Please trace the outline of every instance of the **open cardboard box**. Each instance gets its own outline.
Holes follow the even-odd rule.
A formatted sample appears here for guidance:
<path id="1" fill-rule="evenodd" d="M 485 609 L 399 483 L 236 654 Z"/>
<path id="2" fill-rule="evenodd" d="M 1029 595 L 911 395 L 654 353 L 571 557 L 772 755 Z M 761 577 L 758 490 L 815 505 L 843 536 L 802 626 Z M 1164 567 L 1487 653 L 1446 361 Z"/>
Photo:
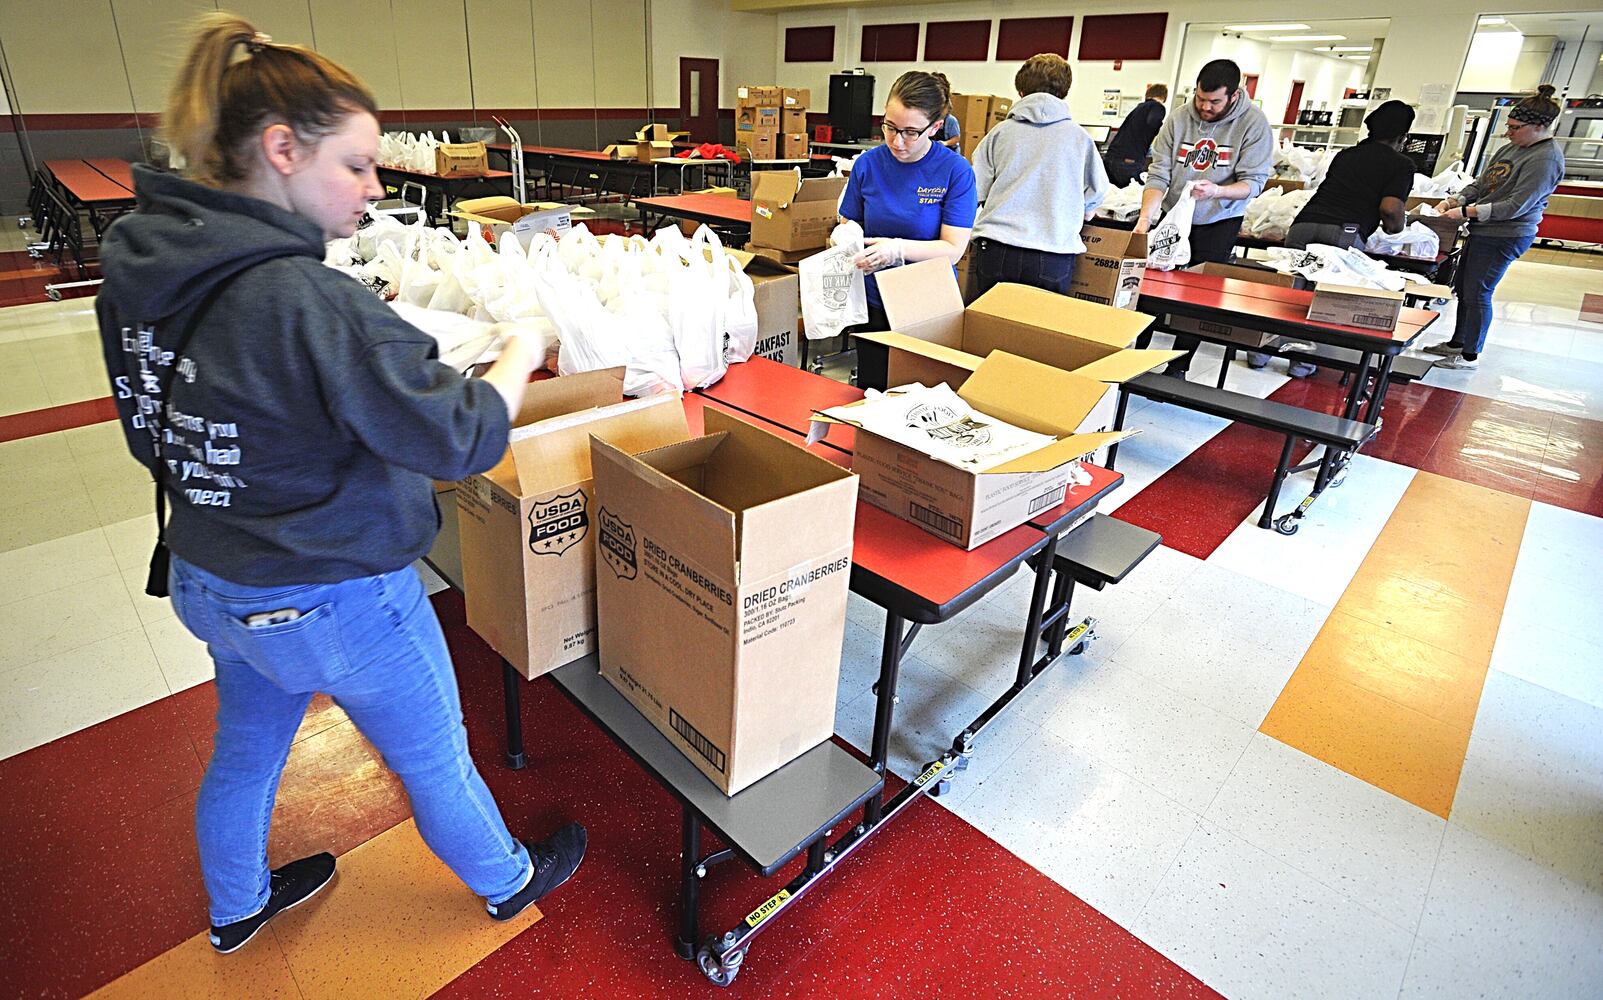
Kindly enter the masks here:
<path id="1" fill-rule="evenodd" d="M 833 734 L 859 480 L 848 471 L 790 442 L 715 409 L 704 413 L 706 436 L 634 454 L 598 437 L 592 441 L 598 523 L 598 605 L 601 673 L 713 782 L 731 796 L 827 739 Z"/>
<path id="2" fill-rule="evenodd" d="M 653 123 L 641 127 L 636 133 L 636 158 L 641 162 L 645 162 L 672 157 L 674 153 L 673 140 L 690 135 L 684 131 L 671 131 L 663 124 Z"/>
<path id="3" fill-rule="evenodd" d="M 752 213 L 751 242 L 758 245 L 788 251 L 823 248 L 837 221 L 837 206 L 846 178 L 802 178 L 800 170 L 756 171 L 752 176 Z"/>
<path id="4" fill-rule="evenodd" d="M 526 677 L 533 678 L 596 650 L 595 573 L 595 532 L 590 439 L 595 435 L 626 451 L 645 450 L 690 437 L 683 409 L 676 396 L 660 396 L 622 402 L 624 368 L 615 368 L 531 383 L 513 427 L 507 452 L 493 469 L 460 482 L 457 493 L 467 624 Z"/>
<path id="5" fill-rule="evenodd" d="M 948 541 L 970 550 L 1063 502 L 1076 460 L 1130 436 L 1130 431 L 1078 431 L 1107 394 L 1107 386 L 1096 378 L 1063 370 L 999 350 L 980 360 L 962 352 L 914 341 L 902 346 L 912 363 L 933 362 L 965 375 L 955 392 L 977 413 L 1054 439 L 1027 454 L 978 470 L 951 465 L 907 444 L 880 435 L 850 418 L 851 411 L 864 405 L 862 401 L 835 408 L 815 419 L 813 438 L 825 436 L 831 423 L 847 423 L 857 428 L 853 450 L 853 469 L 861 478 L 861 499 Z M 893 377 L 892 385 L 909 384 Z"/>
<path id="6" fill-rule="evenodd" d="M 440 177 L 485 176 L 488 172 L 487 146 L 483 141 L 470 143 L 446 143 L 438 145 L 435 150 L 435 174 Z"/>
<path id="7" fill-rule="evenodd" d="M 549 231 L 559 236 L 569 230 L 575 218 L 591 217 L 595 214 L 592 209 L 552 202 L 520 203 L 507 195 L 459 200 L 449 214 L 453 217 L 484 227 L 486 240 L 493 243 L 508 229 L 516 234 L 526 249 L 536 233 Z"/>

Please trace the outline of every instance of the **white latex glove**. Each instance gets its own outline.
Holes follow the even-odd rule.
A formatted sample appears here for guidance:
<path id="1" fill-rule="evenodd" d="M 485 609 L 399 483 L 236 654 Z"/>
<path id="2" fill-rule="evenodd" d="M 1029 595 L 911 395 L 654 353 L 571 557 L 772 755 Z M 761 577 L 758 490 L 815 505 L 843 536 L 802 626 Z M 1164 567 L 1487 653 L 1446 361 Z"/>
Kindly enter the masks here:
<path id="1" fill-rule="evenodd" d="M 900 266 L 906 262 L 903 241 L 898 238 L 868 238 L 865 242 L 865 248 L 855 259 L 856 266 L 867 273 L 895 266 Z"/>

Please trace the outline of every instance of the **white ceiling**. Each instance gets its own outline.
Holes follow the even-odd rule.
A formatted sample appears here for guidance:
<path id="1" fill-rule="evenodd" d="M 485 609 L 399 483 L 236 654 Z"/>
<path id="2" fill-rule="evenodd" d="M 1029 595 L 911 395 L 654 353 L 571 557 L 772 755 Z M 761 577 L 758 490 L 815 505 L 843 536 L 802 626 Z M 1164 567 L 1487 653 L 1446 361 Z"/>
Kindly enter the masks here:
<path id="1" fill-rule="evenodd" d="M 1502 14 L 1508 22 L 1506 26 L 1485 26 L 1480 30 L 1493 31 L 1513 28 L 1526 35 L 1553 36 L 1569 41 L 1579 41 L 1584 32 L 1588 40 L 1603 40 L 1603 12 L 1570 12 L 1546 14 Z"/>
<path id="2" fill-rule="evenodd" d="M 1385 37 L 1390 19 L 1382 18 L 1330 20 L 1312 20 L 1304 18 L 1265 19 L 1259 21 L 1235 21 L 1211 23 L 1194 23 L 1188 26 L 1189 32 L 1225 32 L 1230 25 L 1245 25 L 1255 23 L 1296 23 L 1309 25 L 1307 31 L 1288 31 L 1284 30 L 1233 32 L 1247 38 L 1268 42 L 1268 38 L 1296 35 L 1344 35 L 1344 41 L 1270 42 L 1272 48 L 1311 51 L 1328 46 L 1354 46 L 1371 44 L 1375 39 Z M 1322 55 L 1337 55 L 1325 51 Z"/>

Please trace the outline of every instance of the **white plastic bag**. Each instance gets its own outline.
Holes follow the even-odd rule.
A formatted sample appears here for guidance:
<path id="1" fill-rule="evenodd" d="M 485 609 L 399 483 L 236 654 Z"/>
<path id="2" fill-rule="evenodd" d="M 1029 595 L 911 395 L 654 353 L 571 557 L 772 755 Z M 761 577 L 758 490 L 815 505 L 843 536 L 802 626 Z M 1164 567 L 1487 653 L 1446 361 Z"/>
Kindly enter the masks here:
<path id="1" fill-rule="evenodd" d="M 806 337 L 810 340 L 819 340 L 837 336 L 847 327 L 868 321 L 865 277 L 855 264 L 855 258 L 863 250 L 863 232 L 857 223 L 848 221 L 837 225 L 831 235 L 829 248 L 799 262 L 801 308 Z"/>
<path id="2" fill-rule="evenodd" d="M 1391 235 L 1378 227 L 1364 243 L 1363 249 L 1373 253 L 1409 256 L 1434 259 L 1439 252 L 1440 242 L 1438 234 L 1422 223 L 1414 222 L 1398 233 Z"/>
<path id="3" fill-rule="evenodd" d="M 749 360 L 755 350 L 759 332 L 759 320 L 755 300 L 755 287 L 751 278 L 734 257 L 726 257 L 729 273 L 729 296 L 726 304 L 724 358 L 727 364 L 741 363 Z"/>
<path id="4" fill-rule="evenodd" d="M 1192 194 L 1193 182 L 1187 182 L 1176 204 L 1151 231 L 1148 236 L 1148 267 L 1157 270 L 1170 270 L 1186 266 L 1190 261 L 1191 253 L 1189 239 L 1195 207 L 1195 200 Z"/>
<path id="5" fill-rule="evenodd" d="M 727 369 L 724 353 L 725 315 L 728 299 L 728 260 L 720 241 L 710 228 L 702 225 L 691 240 L 687 241 L 678 257 L 683 267 L 669 276 L 667 317 L 679 358 L 682 385 L 687 389 L 707 387 L 720 380 Z"/>

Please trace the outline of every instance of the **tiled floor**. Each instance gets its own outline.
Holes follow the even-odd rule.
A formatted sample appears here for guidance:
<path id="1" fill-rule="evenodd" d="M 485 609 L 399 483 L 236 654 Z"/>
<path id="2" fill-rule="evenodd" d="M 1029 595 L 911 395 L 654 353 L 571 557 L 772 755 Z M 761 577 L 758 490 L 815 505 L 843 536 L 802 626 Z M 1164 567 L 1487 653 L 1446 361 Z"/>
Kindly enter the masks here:
<path id="1" fill-rule="evenodd" d="M 1389 397 L 1384 431 L 1289 538 L 1254 526 L 1278 442 L 1168 406 L 1135 405 L 1119 463 L 1127 482 L 1103 507 L 1163 532 L 1166 542 L 1123 584 L 1074 598 L 1099 635 L 1082 655 L 1064 657 L 983 739 L 969 771 L 849 863 L 856 869 L 800 905 L 753 950 L 731 996 L 915 995 L 1335 997 L 1586 997 L 1603 989 L 1603 326 L 1579 319 L 1581 295 L 1603 293 L 1602 258 L 1536 256 L 1511 268 L 1480 372 L 1440 372 Z M 594 857 L 538 924 L 497 938 L 453 879 L 431 866 L 410 828 L 405 793 L 339 709 L 320 701 L 302 727 L 279 800 L 272 857 L 334 849 L 347 873 L 321 902 L 233 960 L 218 960 L 195 940 L 205 913 L 191 837 L 193 795 L 210 748 L 211 666 L 203 648 L 142 585 L 154 527 L 149 486 L 114 424 L 51 408 L 105 397 L 91 299 L 0 308 L 0 737 L 0 931 L 20 961 L 13 992 L 70 997 L 113 982 L 112 995 L 232 995 L 243 975 L 250 994 L 655 996 L 707 989 L 666 947 L 678 869 L 673 804 L 545 682 L 526 687 L 525 724 L 540 736 L 531 769 L 512 773 L 498 765 L 499 687 L 491 654 L 464 626 L 454 594 L 435 596 L 457 661 L 473 752 L 504 811 L 522 833 L 574 814 L 591 825 Z M 1017 577 L 953 623 L 925 630 L 904 667 L 891 767 L 909 775 L 1012 680 L 1029 582 Z M 869 737 L 882 615 L 852 598 L 837 715 L 839 736 L 861 747 Z M 772 888 L 730 865 L 708 879 L 712 923 L 733 922 Z M 1230 386 L 1268 397 L 1317 400 L 1340 391 L 1328 374 L 1304 384 L 1236 364 Z M 319 950 L 360 902 L 394 935 Z M 1204 349 L 1192 377 L 1206 380 L 1221 355 Z M 1307 475 L 1287 484 L 1282 511 L 1307 492 Z M 1422 776 L 1430 753 L 1450 767 Z M 397 868 L 416 876 L 386 889 Z"/>

